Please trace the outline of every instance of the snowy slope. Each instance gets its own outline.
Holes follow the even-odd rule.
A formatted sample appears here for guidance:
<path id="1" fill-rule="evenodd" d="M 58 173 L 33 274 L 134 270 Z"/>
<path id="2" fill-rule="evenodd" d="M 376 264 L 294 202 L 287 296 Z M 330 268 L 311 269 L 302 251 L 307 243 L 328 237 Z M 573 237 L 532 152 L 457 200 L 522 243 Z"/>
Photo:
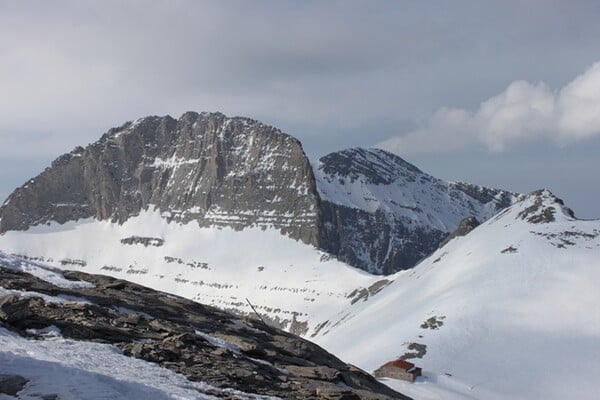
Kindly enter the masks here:
<path id="1" fill-rule="evenodd" d="M 156 364 L 126 356 L 111 345 L 64 339 L 56 329 L 45 329 L 47 340 L 42 341 L 27 339 L 0 327 L 0 374 L 25 376 L 30 381 L 19 395 L 19 399 L 40 399 L 42 395 L 57 395 L 60 400 L 96 399 L 127 399 L 136 400 L 157 399 L 218 399 L 201 393 L 208 390 L 221 393 L 225 396 L 235 394 L 241 399 L 267 399 L 267 397 L 247 394 L 231 389 L 217 389 L 201 382 L 191 382 L 183 376 L 161 367 Z M 0 399 L 15 399 L 15 397 L 0 394 Z"/>
<path id="2" fill-rule="evenodd" d="M 570 211 L 545 190 L 533 194 L 486 222 L 464 237 L 455 238 L 412 270 L 396 273 L 393 283 L 365 302 L 358 302 L 331 319 L 314 340 L 339 356 L 371 372 L 385 362 L 403 355 L 423 368 L 425 377 L 414 384 L 391 380 L 386 383 L 408 395 L 421 399 L 557 399 L 561 398 L 598 399 L 600 394 L 596 379 L 600 374 L 600 292 L 597 287 L 600 280 L 600 221 L 575 220 Z"/>
<path id="3" fill-rule="evenodd" d="M 317 323 L 353 301 L 348 296 L 380 279 L 333 259 L 327 254 L 301 242 L 283 235 L 276 229 L 249 228 L 239 231 L 229 228 L 204 228 L 193 222 L 186 224 L 166 221 L 158 212 L 147 211 L 120 224 L 92 219 L 68 222 L 62 225 L 56 223 L 35 226 L 25 231 L 9 231 L 0 236 L 0 251 L 27 259 L 34 259 L 55 267 L 114 276 L 221 308 L 251 314 L 246 298 L 252 302 L 260 313 L 276 324 L 294 333 L 303 334 L 311 333 Z"/>

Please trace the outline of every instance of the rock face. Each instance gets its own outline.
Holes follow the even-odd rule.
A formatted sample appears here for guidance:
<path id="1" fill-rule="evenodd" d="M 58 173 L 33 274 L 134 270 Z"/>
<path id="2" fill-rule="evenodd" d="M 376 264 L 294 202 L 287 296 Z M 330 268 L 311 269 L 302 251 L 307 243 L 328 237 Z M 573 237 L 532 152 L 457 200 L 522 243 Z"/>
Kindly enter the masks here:
<path id="1" fill-rule="evenodd" d="M 319 221 L 317 196 L 310 164 L 297 140 L 276 129 L 247 118 L 228 118 L 218 113 L 189 113 L 176 120 L 170 117 L 147 117 L 110 130 L 99 141 L 84 148 L 79 147 L 55 160 L 49 168 L 14 192 L 0 210 L 0 232 L 25 229 L 29 226 L 53 220 L 59 222 L 91 217 L 121 222 L 149 207 L 157 207 L 166 218 L 180 222 L 196 221 L 203 226 L 227 225 L 239 229 L 253 225 L 274 227 L 294 238 L 317 246 Z"/>
<path id="2" fill-rule="evenodd" d="M 528 196 L 527 200 L 531 204 L 519 213 L 518 218 L 534 224 L 549 223 L 555 221 L 555 214 L 560 213 L 571 218 L 575 218 L 574 212 L 569 208 L 565 206 L 563 200 L 556 197 L 546 189 L 540 189 L 533 192 Z"/>
<path id="3" fill-rule="evenodd" d="M 519 199 L 520 195 L 500 190 L 481 187 L 465 183 L 449 183 L 430 176 L 399 157 L 383 150 L 357 148 L 330 154 L 320 159 L 315 171 L 322 209 L 323 227 L 321 244 L 324 249 L 334 254 L 340 259 L 373 273 L 387 274 L 412 267 L 422 258 L 433 252 L 447 235 L 454 230 L 462 219 L 473 216 L 482 222 Z"/>
<path id="4" fill-rule="evenodd" d="M 269 326 L 257 320 L 241 319 L 225 312 L 181 298 L 152 290 L 142 286 L 108 277 L 74 272 L 64 272 L 64 278 L 76 281 L 83 280 L 93 285 L 55 285 L 23 272 L 0 267 L 0 289 L 4 289 L 4 295 L 0 297 L 0 322 L 7 328 L 32 339 L 45 340 L 44 328 L 52 327 L 64 337 L 78 340 L 112 344 L 126 355 L 155 363 L 185 376 L 191 381 L 201 381 L 218 388 L 233 388 L 244 392 L 290 399 L 408 399 L 375 380 L 368 374 L 343 362 L 316 345 L 293 335 Z M 27 381 L 22 377 L 18 385 L 11 385 L 12 390 L 19 390 Z M 212 393 L 208 387 L 205 394 L 221 397 L 223 393 Z M 239 398 L 232 394 L 230 398 Z"/>
<path id="5" fill-rule="evenodd" d="M 481 224 L 475 217 L 469 217 L 462 220 L 459 224 L 457 228 L 450 234 L 439 244 L 439 248 L 443 247 L 447 243 L 454 238 L 464 236 Z"/>
<path id="6" fill-rule="evenodd" d="M 23 389 L 28 382 L 28 380 L 21 376 L 17 375 L 8 375 L 0 374 L 0 394 L 4 394 L 10 396 L 16 397 L 19 392 Z"/>
<path id="7" fill-rule="evenodd" d="M 0 209 L 0 233 L 12 230 L 24 230 L 33 225 L 56 221 L 60 223 L 87 217 L 122 222 L 146 209 L 157 209 L 169 221 L 186 223 L 193 221 L 201 226 L 229 226 L 239 230 L 251 226 L 272 227 L 293 238 L 327 251 L 347 263 L 376 274 L 386 274 L 413 267 L 420 259 L 431 253 L 462 219 L 471 216 L 483 221 L 519 198 L 516 194 L 462 183 L 447 183 L 424 173 L 399 157 L 382 150 L 349 149 L 324 156 L 313 170 L 298 140 L 276 129 L 247 118 L 229 118 L 221 114 L 188 112 L 178 120 L 168 117 L 148 117 L 111 129 L 97 142 L 59 157 L 49 168 L 14 191 Z"/>

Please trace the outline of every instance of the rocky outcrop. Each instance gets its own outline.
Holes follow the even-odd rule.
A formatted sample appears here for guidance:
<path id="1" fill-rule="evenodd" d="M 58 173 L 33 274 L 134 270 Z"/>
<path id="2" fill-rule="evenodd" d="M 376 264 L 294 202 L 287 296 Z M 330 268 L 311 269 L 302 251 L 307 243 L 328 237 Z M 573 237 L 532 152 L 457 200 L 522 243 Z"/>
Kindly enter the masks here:
<path id="1" fill-rule="evenodd" d="M 446 234 L 442 231 L 429 229 L 413 224 L 406 224 L 392 214 L 380 209 L 371 212 L 326 201 L 322 201 L 324 228 L 322 235 L 322 242 L 323 249 L 335 255 L 342 261 L 372 273 L 386 275 L 415 266 L 418 261 L 433 251 Z"/>
<path id="2" fill-rule="evenodd" d="M 575 218 L 574 212 L 569 208 L 565 206 L 563 200 L 554 196 L 552 193 L 545 189 L 541 189 L 531 192 L 525 201 L 528 202 L 528 206 L 523 209 L 518 215 L 518 218 L 534 224 L 547 223 L 554 222 L 556 219 L 555 215 L 558 213 L 569 218 Z"/>
<path id="3" fill-rule="evenodd" d="M 182 222 L 196 221 L 202 226 L 229 226 L 239 229 L 249 226 L 273 227 L 292 237 L 318 246 L 319 214 L 318 199 L 311 167 L 298 140 L 260 122 L 246 118 L 229 118 L 219 113 L 198 113 L 188 112 L 178 120 L 168 117 L 148 117 L 111 129 L 98 141 L 84 148 L 79 147 L 55 160 L 50 167 L 12 193 L 0 210 L 0 232 L 26 229 L 32 225 L 53 221 L 61 223 L 82 218 L 94 217 L 101 220 L 109 219 L 121 222 L 147 208 L 157 208 L 167 219 Z"/>
<path id="4" fill-rule="evenodd" d="M 19 375 L 12 375 L 0 374 L 0 394 L 4 394 L 9 396 L 16 397 L 18 393 L 22 391 L 25 386 L 29 381 L 25 378 Z"/>
<path id="5" fill-rule="evenodd" d="M 0 320 L 4 326 L 24 336 L 44 340 L 44 336 L 36 333 L 50 326 L 56 327 L 64 337 L 80 340 L 112 344 L 129 356 L 156 363 L 166 368 L 182 374 L 192 381 L 202 381 L 219 388 L 234 388 L 241 391 L 290 399 L 407 399 L 379 382 L 368 374 L 343 362 L 311 342 L 251 319 L 242 319 L 222 311 L 181 298 L 159 292 L 131 283 L 107 277 L 74 272 L 64 272 L 64 278 L 75 280 L 84 280 L 93 284 L 79 289 L 59 287 L 23 272 L 0 268 L 0 288 L 8 289 L 9 294 L 0 297 Z M 49 301 L 47 296 L 59 300 Z"/>
<path id="6" fill-rule="evenodd" d="M 475 217 L 471 216 L 466 218 L 461 221 L 456 229 L 451 233 L 439 244 L 439 248 L 440 248 L 447 244 L 451 240 L 457 237 L 464 236 L 469 233 L 478 226 L 481 224 Z"/>

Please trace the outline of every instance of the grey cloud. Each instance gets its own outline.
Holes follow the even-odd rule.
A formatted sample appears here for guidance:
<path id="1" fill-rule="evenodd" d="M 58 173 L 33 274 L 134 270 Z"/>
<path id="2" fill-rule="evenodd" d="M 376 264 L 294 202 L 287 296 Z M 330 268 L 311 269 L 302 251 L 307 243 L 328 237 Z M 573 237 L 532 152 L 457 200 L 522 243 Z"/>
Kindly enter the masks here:
<path id="1" fill-rule="evenodd" d="M 177 116 L 188 110 L 221 111 L 230 115 L 247 115 L 273 124 L 300 138 L 313 157 L 348 146 L 367 146 L 399 133 L 416 130 L 444 105 L 449 109 L 477 110 L 482 99 L 503 91 L 512 81 L 545 82 L 549 88 L 562 88 L 586 67 L 596 61 L 600 52 L 600 3 L 596 1 L 504 1 L 500 2 L 462 1 L 407 2 L 399 1 L 207 1 L 76 0 L 0 2 L 0 161 L 10 156 L 50 158 L 77 145 L 91 142 L 110 127 L 149 114 Z M 36 170 L 19 170 L 23 180 Z M 452 144 L 472 140 L 467 134 Z M 13 184 L 3 178 L 0 186 Z"/>

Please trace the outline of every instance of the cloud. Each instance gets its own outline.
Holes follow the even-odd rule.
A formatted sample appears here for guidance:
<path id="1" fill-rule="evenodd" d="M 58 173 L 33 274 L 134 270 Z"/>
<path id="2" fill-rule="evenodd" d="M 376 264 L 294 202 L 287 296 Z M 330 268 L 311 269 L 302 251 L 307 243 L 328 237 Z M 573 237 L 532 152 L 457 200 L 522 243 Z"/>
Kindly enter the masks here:
<path id="1" fill-rule="evenodd" d="M 503 92 L 480 103 L 475 113 L 462 109 L 441 108 L 430 117 L 422 127 L 400 136 L 390 138 L 375 145 L 402 154 L 418 154 L 452 152 L 483 145 L 491 152 L 502 152 L 508 148 L 529 142 L 549 140 L 559 145 L 564 145 L 600 136 L 600 62 L 597 62 L 582 74 L 558 91 L 553 91 L 543 82 L 535 84 L 524 81 L 513 81 Z"/>

